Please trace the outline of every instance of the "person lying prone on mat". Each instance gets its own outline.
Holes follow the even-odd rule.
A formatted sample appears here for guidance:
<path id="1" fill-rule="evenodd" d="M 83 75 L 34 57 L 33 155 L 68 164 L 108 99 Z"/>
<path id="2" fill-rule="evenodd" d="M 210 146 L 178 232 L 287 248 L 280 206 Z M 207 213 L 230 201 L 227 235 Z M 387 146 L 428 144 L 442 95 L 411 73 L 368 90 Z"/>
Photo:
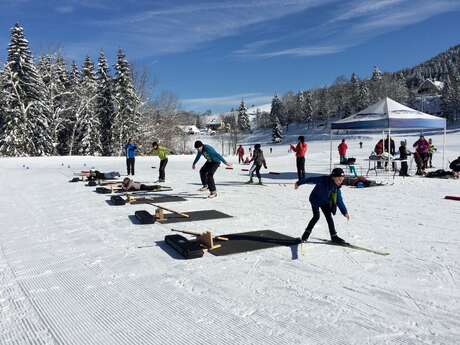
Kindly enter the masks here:
<path id="1" fill-rule="evenodd" d="M 113 179 L 119 177 L 120 177 L 120 173 L 115 171 L 114 171 L 103 173 L 96 170 L 91 170 L 88 172 L 82 173 L 82 176 L 87 176 L 88 178 L 95 179 Z"/>
<path id="2" fill-rule="evenodd" d="M 158 186 L 154 185 L 147 185 L 137 182 L 134 181 L 127 177 L 123 179 L 122 186 L 121 186 L 123 191 L 138 191 L 142 190 L 143 191 L 154 190 L 158 189 Z"/>

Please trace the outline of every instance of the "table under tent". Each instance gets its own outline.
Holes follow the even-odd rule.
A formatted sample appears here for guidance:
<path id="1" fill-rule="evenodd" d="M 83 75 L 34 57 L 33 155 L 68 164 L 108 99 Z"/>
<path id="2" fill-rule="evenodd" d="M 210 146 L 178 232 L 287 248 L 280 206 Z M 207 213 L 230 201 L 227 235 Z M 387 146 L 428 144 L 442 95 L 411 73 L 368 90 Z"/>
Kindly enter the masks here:
<path id="1" fill-rule="evenodd" d="M 343 119 L 331 123 L 330 134 L 330 171 L 332 168 L 332 139 L 333 131 L 342 130 L 352 131 L 375 130 L 381 130 L 383 134 L 383 141 L 386 130 L 388 134 L 388 148 L 390 148 L 390 142 L 391 130 L 396 130 L 406 129 L 411 130 L 440 129 L 444 130 L 442 158 L 442 168 L 445 168 L 446 121 L 446 119 L 424 113 L 401 104 L 387 97 L 371 105 L 365 109 L 355 114 Z M 389 153 L 388 158 L 388 163 L 390 167 L 392 158 Z M 388 179 L 390 173 L 388 169 Z"/>

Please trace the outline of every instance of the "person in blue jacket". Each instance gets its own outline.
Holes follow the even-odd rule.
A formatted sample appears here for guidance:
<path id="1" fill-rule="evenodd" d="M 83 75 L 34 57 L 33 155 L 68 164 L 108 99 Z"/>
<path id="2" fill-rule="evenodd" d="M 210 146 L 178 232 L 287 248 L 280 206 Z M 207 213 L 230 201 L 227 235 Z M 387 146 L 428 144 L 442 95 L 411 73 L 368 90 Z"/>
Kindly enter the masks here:
<path id="1" fill-rule="evenodd" d="M 308 241 L 307 240 L 320 217 L 320 209 L 321 209 L 327 221 L 332 242 L 340 244 L 347 244 L 344 240 L 337 235 L 332 216 L 336 214 L 337 206 L 342 213 L 349 221 L 350 217 L 343 201 L 340 189 L 345 176 L 344 171 L 340 168 L 334 168 L 329 176 L 310 177 L 308 178 L 304 177 L 295 184 L 295 189 L 298 189 L 300 185 L 307 184 L 315 184 L 315 186 L 309 197 L 313 213 L 313 217 L 310 221 L 306 229 L 301 238 L 302 242 Z"/>
<path id="2" fill-rule="evenodd" d="M 196 164 L 203 155 L 207 160 L 200 170 L 200 175 L 203 187 L 199 189 L 202 191 L 209 189 L 210 194 L 209 194 L 208 198 L 213 198 L 217 196 L 216 188 L 214 180 L 214 174 L 219 166 L 221 162 L 230 167 L 231 167 L 231 164 L 227 163 L 225 159 L 212 147 L 210 145 L 204 144 L 201 141 L 197 140 L 194 144 L 195 149 L 197 150 L 197 154 L 192 166 L 192 169 L 195 169 Z"/>
<path id="3" fill-rule="evenodd" d="M 137 147 L 133 142 L 132 144 L 132 139 L 130 138 L 125 146 L 126 159 L 127 169 L 127 175 L 134 175 L 135 157 L 137 149 Z"/>

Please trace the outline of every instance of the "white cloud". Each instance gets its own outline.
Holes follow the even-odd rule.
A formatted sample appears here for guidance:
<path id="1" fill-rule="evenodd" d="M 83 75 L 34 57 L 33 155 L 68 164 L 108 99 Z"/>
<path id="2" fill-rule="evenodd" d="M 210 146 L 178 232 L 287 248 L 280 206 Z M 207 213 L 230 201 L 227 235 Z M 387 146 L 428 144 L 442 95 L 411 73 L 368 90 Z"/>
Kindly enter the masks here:
<path id="1" fill-rule="evenodd" d="M 334 54 L 343 51 L 347 47 L 341 46 L 316 46 L 318 47 L 311 46 L 306 47 L 301 47 L 291 48 L 283 50 L 260 53 L 255 53 L 252 55 L 256 57 L 269 58 L 283 56 L 295 56 L 299 57 L 316 56 Z"/>
<path id="2" fill-rule="evenodd" d="M 281 56 L 291 56 L 296 57 L 317 56 L 337 53 L 361 44 L 382 34 L 418 23 L 440 14 L 460 10 L 460 1 L 448 0 L 440 0 L 436 1 L 426 0 L 409 1 L 405 0 L 381 0 L 377 1 L 365 0 L 360 0 L 347 3 L 341 6 L 336 14 L 321 24 L 308 28 L 304 28 L 293 33 L 278 37 L 267 42 L 261 41 L 245 44 L 244 47 L 233 52 L 237 57 L 258 58 L 271 58 Z M 305 41 L 305 46 L 299 46 L 298 41 Z"/>

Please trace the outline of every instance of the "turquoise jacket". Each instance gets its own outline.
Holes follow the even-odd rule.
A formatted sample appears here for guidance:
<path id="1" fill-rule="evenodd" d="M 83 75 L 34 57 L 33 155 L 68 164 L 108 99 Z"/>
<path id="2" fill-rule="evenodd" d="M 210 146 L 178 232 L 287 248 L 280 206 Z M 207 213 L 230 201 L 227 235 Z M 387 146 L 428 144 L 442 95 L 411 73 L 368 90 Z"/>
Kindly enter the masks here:
<path id="1" fill-rule="evenodd" d="M 210 145 L 204 144 L 202 152 L 198 151 L 198 152 L 195 159 L 193 163 L 195 165 L 201 157 L 203 155 L 206 159 L 209 162 L 213 162 L 218 163 L 222 162 L 225 164 L 227 164 L 226 160 L 212 147 Z"/>

